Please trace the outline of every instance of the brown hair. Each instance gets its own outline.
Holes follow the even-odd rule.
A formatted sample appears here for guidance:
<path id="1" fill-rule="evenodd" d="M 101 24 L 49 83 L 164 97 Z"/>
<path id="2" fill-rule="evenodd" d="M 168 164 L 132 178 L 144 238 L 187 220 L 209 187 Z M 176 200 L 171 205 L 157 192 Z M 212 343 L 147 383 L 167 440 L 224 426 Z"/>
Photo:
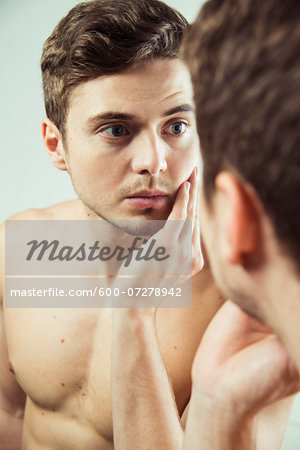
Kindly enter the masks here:
<path id="1" fill-rule="evenodd" d="M 47 116 L 53 121 L 64 136 L 65 130 L 65 123 L 71 90 L 80 83 L 104 75 L 115 74 L 155 58 L 169 58 L 177 56 L 183 31 L 187 26 L 187 22 L 181 14 L 158 0 L 94 0 L 78 4 L 61 20 L 45 43 L 41 60 L 45 106 Z"/>
<path id="2" fill-rule="evenodd" d="M 198 128 L 204 167 L 204 193 L 210 206 L 216 175 L 224 169 L 233 170 L 254 188 L 272 222 L 278 237 L 300 268 L 300 45 L 300 0 L 209 0 L 204 6 L 195 22 L 187 33 L 183 46 L 184 57 L 190 68 L 194 85 Z"/>

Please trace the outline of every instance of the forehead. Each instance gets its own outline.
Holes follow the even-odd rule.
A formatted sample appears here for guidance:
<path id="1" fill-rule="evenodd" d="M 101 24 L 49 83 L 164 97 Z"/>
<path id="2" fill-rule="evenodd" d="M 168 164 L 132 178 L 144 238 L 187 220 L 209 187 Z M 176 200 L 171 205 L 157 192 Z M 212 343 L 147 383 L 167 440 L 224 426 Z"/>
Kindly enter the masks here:
<path id="1" fill-rule="evenodd" d="M 135 68 L 119 74 L 104 76 L 82 83 L 73 90 L 70 100 L 69 117 L 74 118 L 80 114 L 81 120 L 100 112 L 111 111 L 115 111 L 127 113 L 140 116 L 151 114 L 158 115 L 166 110 L 181 104 L 189 103 L 193 105 L 193 95 L 192 86 L 188 70 L 183 62 L 176 58 L 168 60 L 157 60 L 143 64 Z"/>

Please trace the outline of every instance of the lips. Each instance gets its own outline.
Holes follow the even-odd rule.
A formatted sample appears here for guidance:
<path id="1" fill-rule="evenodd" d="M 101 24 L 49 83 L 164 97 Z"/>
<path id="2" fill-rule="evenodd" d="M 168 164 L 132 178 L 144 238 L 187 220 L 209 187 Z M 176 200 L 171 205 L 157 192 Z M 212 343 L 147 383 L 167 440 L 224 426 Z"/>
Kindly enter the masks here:
<path id="1" fill-rule="evenodd" d="M 155 192 L 147 191 L 141 191 L 125 198 L 126 203 L 135 208 L 158 208 L 163 206 L 167 203 L 168 199 L 168 195 L 160 191 L 153 191 Z"/>

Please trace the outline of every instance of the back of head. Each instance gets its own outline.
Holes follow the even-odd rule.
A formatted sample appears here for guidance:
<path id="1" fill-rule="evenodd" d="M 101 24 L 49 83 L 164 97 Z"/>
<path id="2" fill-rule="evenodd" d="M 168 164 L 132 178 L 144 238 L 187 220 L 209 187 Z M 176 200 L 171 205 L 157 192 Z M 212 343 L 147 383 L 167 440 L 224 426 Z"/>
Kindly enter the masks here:
<path id="1" fill-rule="evenodd" d="M 72 89 L 80 83 L 101 76 L 119 73 L 127 69 L 157 58 L 171 58 L 177 56 L 182 34 L 187 25 L 185 18 L 179 13 L 158 0 L 92 0 L 76 5 L 59 23 L 45 43 L 41 63 L 45 104 L 47 116 L 53 121 L 64 136 L 68 104 Z"/>
<path id="2" fill-rule="evenodd" d="M 202 9 L 196 21 L 188 32 L 183 46 L 184 56 L 191 70 L 195 92 L 198 128 L 204 165 L 204 193 L 209 205 L 213 193 L 216 175 L 224 169 L 232 170 L 243 180 L 252 185 L 272 223 L 276 234 L 284 248 L 300 269 L 300 50 L 300 0 L 209 0 Z"/>

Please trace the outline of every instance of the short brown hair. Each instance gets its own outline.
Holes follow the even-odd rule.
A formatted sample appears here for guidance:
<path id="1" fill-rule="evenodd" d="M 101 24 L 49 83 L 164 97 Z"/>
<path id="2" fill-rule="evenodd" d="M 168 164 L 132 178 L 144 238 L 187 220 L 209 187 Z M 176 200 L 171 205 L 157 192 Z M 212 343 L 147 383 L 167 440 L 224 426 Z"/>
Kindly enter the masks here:
<path id="1" fill-rule="evenodd" d="M 41 60 L 45 106 L 47 115 L 56 125 L 63 135 L 71 90 L 80 83 L 104 75 L 109 75 L 119 73 L 127 69 L 157 58 L 171 58 L 177 56 L 183 31 L 187 26 L 187 21 L 180 13 L 158 0 L 94 0 L 78 4 L 61 20 L 45 43 Z"/>
<path id="2" fill-rule="evenodd" d="M 204 6 L 195 22 L 187 33 L 183 45 L 184 57 L 190 68 L 194 85 L 198 128 L 204 167 L 204 194 L 210 206 L 217 174 L 224 169 L 233 170 L 254 188 L 272 222 L 278 238 L 300 268 L 300 4 L 298 0 L 209 0 Z"/>

